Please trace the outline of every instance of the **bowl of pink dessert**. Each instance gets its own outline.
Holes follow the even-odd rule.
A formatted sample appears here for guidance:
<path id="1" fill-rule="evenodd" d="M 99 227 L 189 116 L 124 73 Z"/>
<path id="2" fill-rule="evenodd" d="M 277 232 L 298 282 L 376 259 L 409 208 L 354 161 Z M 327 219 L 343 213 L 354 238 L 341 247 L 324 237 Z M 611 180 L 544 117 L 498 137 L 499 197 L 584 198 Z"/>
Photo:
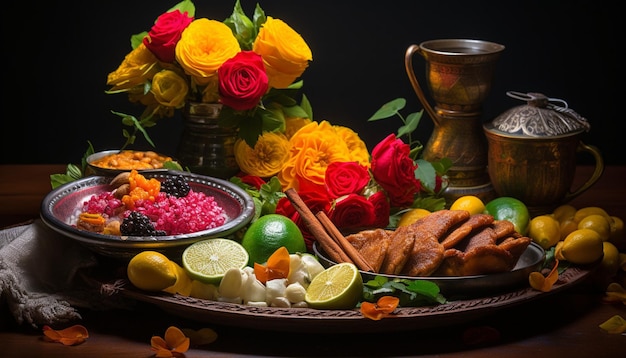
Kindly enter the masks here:
<path id="1" fill-rule="evenodd" d="M 201 240 L 212 238 L 234 238 L 236 233 L 251 222 L 255 212 L 253 199 L 245 190 L 226 180 L 181 171 L 165 170 L 154 172 L 135 173 L 133 179 L 120 182 L 119 177 L 103 176 L 90 176 L 63 185 L 48 193 L 42 202 L 40 215 L 43 222 L 53 230 L 104 256 L 128 260 L 141 251 L 152 250 L 164 253 L 172 260 L 177 260 L 188 245 Z"/>

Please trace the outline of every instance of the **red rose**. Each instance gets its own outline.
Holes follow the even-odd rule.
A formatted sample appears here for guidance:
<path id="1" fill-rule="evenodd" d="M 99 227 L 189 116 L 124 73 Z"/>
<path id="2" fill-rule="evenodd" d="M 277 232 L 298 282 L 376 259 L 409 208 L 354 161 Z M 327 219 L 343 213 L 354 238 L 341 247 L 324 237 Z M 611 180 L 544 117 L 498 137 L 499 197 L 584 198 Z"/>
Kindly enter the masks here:
<path id="1" fill-rule="evenodd" d="M 353 193 L 358 194 L 363 190 L 370 180 L 368 169 L 357 162 L 333 162 L 327 166 L 325 177 L 326 188 L 329 194 L 332 198 L 336 198 Z"/>
<path id="2" fill-rule="evenodd" d="M 369 196 L 368 201 L 372 203 L 373 207 L 374 207 L 375 219 L 372 226 L 381 228 L 385 228 L 389 225 L 390 205 L 389 201 L 387 197 L 383 191 L 379 191 Z"/>
<path id="3" fill-rule="evenodd" d="M 391 134 L 376 145 L 372 152 L 371 169 L 373 176 L 376 181 L 387 193 L 391 202 L 391 206 L 410 206 L 414 199 L 415 194 L 419 192 L 420 188 L 420 182 L 416 179 L 414 171 L 417 167 L 416 163 L 409 157 L 410 147 L 401 140 L 396 138 L 395 134 Z"/>
<path id="4" fill-rule="evenodd" d="M 232 58 L 224 62 L 218 70 L 219 86 L 219 90 L 222 103 L 238 111 L 248 110 L 254 108 L 268 89 L 268 79 L 263 62 L 262 57 L 252 51 L 241 51 Z"/>
<path id="5" fill-rule="evenodd" d="M 147 36 L 143 38 L 143 43 L 160 61 L 168 63 L 173 63 L 175 58 L 175 49 L 176 45 L 180 39 L 182 31 L 193 21 L 193 17 L 189 17 L 187 12 L 182 13 L 178 10 L 165 13 L 158 17 L 156 22 L 149 32 Z"/>
<path id="6" fill-rule="evenodd" d="M 312 251 L 312 244 L 315 239 L 304 222 L 287 197 L 282 197 L 278 203 L 275 212 L 290 218 L 300 229 L 305 239 L 305 242 L 309 251 Z M 299 191 L 298 194 L 307 206 L 314 214 L 320 211 L 329 212 L 331 199 L 327 196 L 326 192 L 313 190 L 314 191 Z"/>
<path id="7" fill-rule="evenodd" d="M 258 190 L 260 190 L 261 186 L 267 182 L 258 176 L 248 175 L 242 172 L 240 172 L 237 176 L 241 179 L 243 183 L 247 184 L 254 187 Z"/>
<path id="8" fill-rule="evenodd" d="M 350 194 L 339 199 L 335 203 L 334 207 L 330 212 L 329 217 L 336 227 L 342 229 L 353 229 L 371 226 L 376 218 L 375 209 L 372 203 L 363 196 L 356 194 Z"/>

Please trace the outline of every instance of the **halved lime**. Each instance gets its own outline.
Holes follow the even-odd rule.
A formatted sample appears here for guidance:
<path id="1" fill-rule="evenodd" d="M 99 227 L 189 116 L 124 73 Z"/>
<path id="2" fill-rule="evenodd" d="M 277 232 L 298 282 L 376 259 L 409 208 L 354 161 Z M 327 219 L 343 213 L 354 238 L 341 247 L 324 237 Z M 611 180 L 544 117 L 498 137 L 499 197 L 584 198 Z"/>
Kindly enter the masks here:
<path id="1" fill-rule="evenodd" d="M 363 296 L 363 282 L 362 277 L 356 266 L 351 263 L 339 263 L 328 268 L 315 276 L 307 289 L 305 300 L 310 307 L 320 309 L 353 309 Z"/>
<path id="2" fill-rule="evenodd" d="M 229 239 L 219 238 L 213 238 L 196 242 L 185 249 L 182 255 L 182 260 L 183 266 L 191 277 L 205 283 L 215 284 L 219 284 L 226 271 L 232 268 L 237 268 L 242 269 L 248 264 L 249 255 L 243 246 L 237 242 Z"/>

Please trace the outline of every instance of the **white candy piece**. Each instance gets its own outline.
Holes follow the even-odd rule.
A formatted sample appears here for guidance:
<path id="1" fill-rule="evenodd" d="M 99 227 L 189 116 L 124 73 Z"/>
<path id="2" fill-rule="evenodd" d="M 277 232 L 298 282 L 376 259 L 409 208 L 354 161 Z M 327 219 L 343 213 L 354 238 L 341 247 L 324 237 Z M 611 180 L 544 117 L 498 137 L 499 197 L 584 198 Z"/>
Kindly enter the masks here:
<path id="1" fill-rule="evenodd" d="M 296 303 L 297 303 L 305 300 L 306 292 L 306 288 L 299 283 L 297 281 L 296 283 L 292 283 L 287 286 L 285 290 L 285 296 L 291 304 Z"/>
<path id="2" fill-rule="evenodd" d="M 287 279 L 274 279 L 266 282 L 266 297 L 265 301 L 271 304 L 272 300 L 277 297 L 285 297 L 285 292 Z"/>
<path id="3" fill-rule="evenodd" d="M 220 297 L 227 298 L 232 298 L 241 297 L 242 287 L 246 280 L 248 276 L 244 271 L 237 268 L 232 268 L 227 270 L 225 274 L 220 283 L 218 290 Z"/>

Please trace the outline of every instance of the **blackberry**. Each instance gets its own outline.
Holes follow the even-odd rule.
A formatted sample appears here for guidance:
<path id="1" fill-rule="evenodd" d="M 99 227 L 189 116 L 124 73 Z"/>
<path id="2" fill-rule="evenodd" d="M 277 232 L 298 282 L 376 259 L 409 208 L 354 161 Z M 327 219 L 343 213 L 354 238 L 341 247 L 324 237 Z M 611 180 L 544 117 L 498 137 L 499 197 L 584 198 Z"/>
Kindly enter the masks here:
<path id="1" fill-rule="evenodd" d="M 179 198 L 187 196 L 190 190 L 190 187 L 188 183 L 182 175 L 175 175 L 177 176 L 169 177 L 161 183 L 161 191 L 169 195 Z"/>
<path id="2" fill-rule="evenodd" d="M 120 226 L 120 231 L 122 235 L 127 236 L 164 236 L 166 235 L 165 231 L 161 230 L 156 230 L 154 226 L 150 220 L 147 216 L 139 212 L 133 211 L 125 218 Z"/>

